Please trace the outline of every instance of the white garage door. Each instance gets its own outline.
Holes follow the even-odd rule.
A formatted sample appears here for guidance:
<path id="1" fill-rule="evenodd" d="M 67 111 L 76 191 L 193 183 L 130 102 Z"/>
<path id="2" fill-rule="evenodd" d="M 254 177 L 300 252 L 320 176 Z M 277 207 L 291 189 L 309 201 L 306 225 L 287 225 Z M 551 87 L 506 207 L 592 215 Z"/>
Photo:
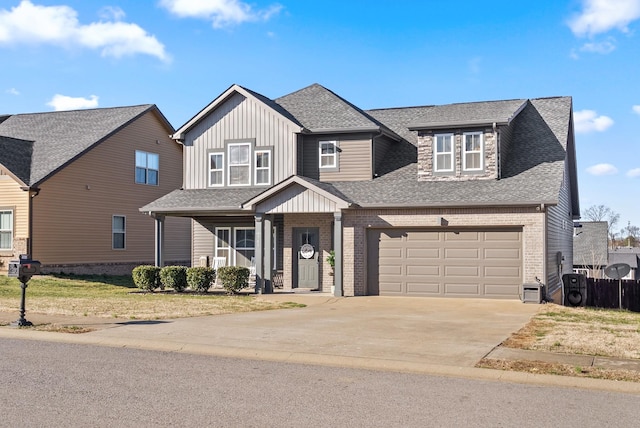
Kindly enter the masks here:
<path id="1" fill-rule="evenodd" d="M 503 298 L 518 298 L 522 281 L 522 229 L 485 229 L 471 230 L 467 229 L 454 231 L 405 229 L 383 229 L 368 231 L 368 276 L 369 294 L 391 295 L 442 296 L 452 297 L 457 296 Z"/>

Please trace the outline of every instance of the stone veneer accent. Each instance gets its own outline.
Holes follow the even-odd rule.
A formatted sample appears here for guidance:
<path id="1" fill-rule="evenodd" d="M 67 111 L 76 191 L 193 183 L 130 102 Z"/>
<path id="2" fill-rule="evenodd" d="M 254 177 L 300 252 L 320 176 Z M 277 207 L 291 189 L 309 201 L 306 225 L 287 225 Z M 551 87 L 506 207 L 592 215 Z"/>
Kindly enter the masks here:
<path id="1" fill-rule="evenodd" d="M 523 282 L 535 282 L 535 277 L 544 278 L 545 248 L 544 234 L 545 214 L 532 208 L 471 208 L 449 209 L 407 209 L 345 210 L 343 224 L 344 271 L 343 288 L 345 296 L 359 296 L 367 294 L 367 256 L 366 251 L 367 229 L 372 228 L 407 227 L 423 227 L 440 228 L 440 216 L 449 223 L 445 228 L 466 227 L 523 226 Z"/>
<path id="2" fill-rule="evenodd" d="M 484 156 L 484 172 L 463 172 L 462 168 L 463 142 L 463 134 L 466 132 L 473 132 L 473 130 L 444 130 L 436 132 L 432 131 L 420 131 L 418 134 L 417 158 L 418 168 L 418 181 L 445 181 L 454 180 L 459 181 L 485 179 L 493 179 L 497 177 L 496 157 L 496 136 L 491 127 L 484 130 L 483 138 Z M 441 133 L 454 133 L 454 149 L 455 167 L 453 173 L 439 174 L 434 174 L 433 168 L 434 142 L 434 135 Z"/>

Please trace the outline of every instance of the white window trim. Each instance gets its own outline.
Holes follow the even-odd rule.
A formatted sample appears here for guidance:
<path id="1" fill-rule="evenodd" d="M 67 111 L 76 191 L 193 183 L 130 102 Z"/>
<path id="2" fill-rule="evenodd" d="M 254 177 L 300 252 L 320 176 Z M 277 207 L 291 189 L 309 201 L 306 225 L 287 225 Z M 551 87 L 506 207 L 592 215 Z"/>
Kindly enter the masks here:
<path id="1" fill-rule="evenodd" d="M 334 169 L 338 166 L 337 162 L 338 146 L 336 140 L 329 140 L 327 141 L 319 141 L 319 146 L 318 144 L 319 150 L 319 156 L 318 165 L 320 169 Z M 334 153 L 329 155 L 322 153 L 322 148 L 323 144 L 332 144 L 334 148 Z M 332 165 L 322 165 L 322 158 L 332 158 L 333 160 Z"/>
<path id="2" fill-rule="evenodd" d="M 255 227 L 236 227 L 234 228 L 233 229 L 233 241 L 234 261 L 234 265 L 237 264 L 237 258 L 236 256 L 239 251 L 253 250 L 254 252 L 254 257 L 255 255 L 255 244 L 256 246 L 255 237 Z M 236 232 L 242 230 L 253 230 L 254 232 L 254 246 L 252 247 L 239 247 L 237 244 L 237 237 Z"/>
<path id="3" fill-rule="evenodd" d="M 112 250 L 126 250 L 126 231 L 127 223 L 126 216 L 122 215 L 112 215 Z M 119 233 L 123 234 L 123 248 L 116 248 L 114 245 L 114 234 Z M 124 219 L 124 229 L 122 230 L 116 230 L 114 227 L 113 221 L 115 217 L 120 217 Z"/>
<path id="4" fill-rule="evenodd" d="M 434 170 L 436 172 L 453 172 L 455 167 L 455 159 L 454 155 L 455 149 L 455 138 L 453 133 L 441 133 L 437 134 L 434 134 L 433 148 Z M 451 137 L 451 150 L 447 152 L 437 152 L 437 145 L 438 147 L 437 141 L 438 137 Z M 443 169 L 438 167 L 438 156 L 443 154 L 449 154 L 451 158 L 451 168 L 447 169 Z"/>
<path id="5" fill-rule="evenodd" d="M 219 152 L 210 152 L 208 158 L 207 157 L 208 163 L 208 183 L 209 187 L 223 187 L 225 183 L 225 153 L 221 151 Z M 215 155 L 216 156 L 222 156 L 222 164 L 221 168 L 217 169 L 211 169 L 211 157 Z M 222 184 L 215 184 L 211 182 L 211 176 L 212 172 L 222 172 Z"/>
<path id="6" fill-rule="evenodd" d="M 229 187 L 236 187 L 251 186 L 252 180 L 251 173 L 252 175 L 252 158 L 251 154 L 252 150 L 252 142 L 241 142 L 239 143 L 229 143 L 227 146 L 227 158 L 228 160 L 226 165 L 227 171 L 227 182 Z M 233 146 L 247 146 L 249 149 L 248 164 L 236 164 L 232 165 L 231 160 L 230 151 Z M 249 176 L 247 183 L 237 184 L 231 184 L 231 172 L 232 166 L 236 167 L 245 166 L 247 167 Z"/>
<path id="7" fill-rule="evenodd" d="M 8 248 L 0 248 L 0 251 L 10 251 L 13 249 L 14 231 L 14 210 L 12 209 L 0 209 L 0 213 L 10 213 L 10 229 L 0 229 L 0 232 L 9 232 L 10 236 L 10 247 Z"/>
<path id="8" fill-rule="evenodd" d="M 272 151 L 267 149 L 259 149 L 254 151 L 254 163 L 255 167 L 254 180 L 255 185 L 271 185 L 272 167 L 273 160 Z M 258 154 L 262 154 L 267 152 L 269 161 L 268 167 L 257 167 L 258 163 L 257 160 Z M 258 170 L 268 170 L 267 178 L 268 176 L 268 181 L 264 183 L 258 183 Z"/>
<path id="9" fill-rule="evenodd" d="M 235 251 L 232 251 L 232 239 L 233 241 L 232 228 L 230 227 L 216 227 L 215 230 L 215 254 L 214 252 L 215 257 L 220 257 L 219 250 L 228 250 L 228 259 L 227 261 L 229 267 L 235 265 Z M 219 231 L 224 230 L 228 231 L 229 239 L 228 246 L 224 247 L 225 246 L 219 246 Z"/>
<path id="10" fill-rule="evenodd" d="M 462 149 L 463 153 L 462 155 L 463 171 L 480 171 L 484 170 L 484 155 L 483 157 L 484 149 L 484 136 L 482 132 L 468 132 L 463 134 L 463 140 Z M 467 151 L 466 146 L 466 141 L 467 137 L 472 135 L 480 135 L 480 147 L 479 151 L 474 150 L 470 151 Z M 479 153 L 480 163 L 480 168 L 467 168 L 466 163 L 467 159 L 466 154 L 474 154 Z"/>
<path id="11" fill-rule="evenodd" d="M 139 184 L 155 186 L 159 186 L 159 164 L 160 166 L 159 158 L 159 154 L 155 153 L 148 152 L 140 150 L 135 150 L 135 161 L 134 180 L 136 184 Z M 137 181 L 137 175 L 135 172 L 139 166 L 137 164 L 137 157 L 138 153 L 144 154 L 146 158 L 146 164 L 144 168 L 146 171 L 145 182 L 141 182 Z M 158 169 L 148 168 L 148 159 L 149 155 L 157 156 L 158 160 Z M 149 183 L 149 178 L 148 170 L 156 171 L 157 175 L 157 183 L 153 184 Z"/>

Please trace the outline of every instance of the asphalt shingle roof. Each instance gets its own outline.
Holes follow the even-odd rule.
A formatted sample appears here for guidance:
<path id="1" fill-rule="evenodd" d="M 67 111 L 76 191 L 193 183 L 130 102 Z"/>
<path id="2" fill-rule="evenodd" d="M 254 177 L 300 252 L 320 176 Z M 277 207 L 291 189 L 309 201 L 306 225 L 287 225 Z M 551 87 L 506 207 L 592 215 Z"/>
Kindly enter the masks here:
<path id="1" fill-rule="evenodd" d="M 24 183 L 29 183 L 31 172 L 31 159 L 33 148 L 33 142 L 29 141 L 0 136 L 0 164 L 5 166 L 8 169 L 20 180 Z"/>
<path id="2" fill-rule="evenodd" d="M 180 212 L 184 211 L 195 212 L 234 211 L 240 210 L 242 203 L 256 196 L 260 193 L 264 191 L 264 188 L 240 188 L 202 189 L 181 189 L 175 190 L 139 209 L 143 212 Z"/>
<path id="3" fill-rule="evenodd" d="M 608 224 L 605 220 L 598 222 L 580 222 L 581 227 L 575 228 L 575 232 L 573 242 L 573 261 L 574 265 L 591 266 L 603 266 L 607 265 L 608 255 Z"/>
<path id="4" fill-rule="evenodd" d="M 136 106 L 42 113 L 11 115 L 0 123 L 0 136 L 9 137 L 11 141 L 6 139 L 2 144 L 11 146 L 12 153 L 7 154 L 0 152 L 0 162 L 28 185 L 36 185 L 79 155 L 155 106 L 151 104 Z M 27 169 L 23 161 L 25 155 L 30 155 Z M 15 157 L 20 153 L 20 161 Z"/>
<path id="5" fill-rule="evenodd" d="M 565 171 L 571 110 L 571 97 L 562 97 L 480 102 L 434 106 L 382 109 L 363 111 L 322 86 L 315 84 L 273 101 L 306 129 L 313 131 L 332 129 L 339 130 L 373 128 L 389 130 L 402 138 L 392 143 L 378 176 L 372 180 L 324 183 L 303 177 L 307 181 L 357 206 L 366 207 L 407 207 L 440 206 L 553 204 L 557 203 Z M 408 128 L 416 124 L 440 124 L 448 122 L 458 124 L 467 123 L 511 123 L 513 134 L 512 150 L 505 157 L 506 166 L 500 179 L 485 179 L 457 181 L 417 181 L 417 132 Z M 226 210 L 256 196 L 249 190 L 205 189 L 200 191 L 177 191 L 149 205 L 150 210 L 166 210 L 188 208 Z"/>
<path id="6" fill-rule="evenodd" d="M 565 150 L 571 105 L 571 100 L 568 96 L 549 99 L 531 100 L 513 122 L 515 136 L 514 147 L 506 161 L 506 167 L 501 180 L 427 181 L 418 181 L 416 157 L 407 165 L 372 180 L 362 181 L 331 183 L 341 192 L 361 206 L 423 206 L 446 205 L 512 205 L 538 203 L 557 204 L 565 166 Z M 411 110 L 404 117 L 402 112 L 391 113 L 396 119 L 400 118 L 406 121 L 418 112 Z M 402 152 L 408 157 L 412 152 L 405 146 L 399 145 L 397 153 Z"/>
<path id="7" fill-rule="evenodd" d="M 387 127 L 361 109 L 319 84 L 313 84 L 307 87 L 274 100 L 274 102 L 290 113 L 303 126 L 313 132 L 321 132 L 325 130 L 383 129 L 387 130 Z"/>

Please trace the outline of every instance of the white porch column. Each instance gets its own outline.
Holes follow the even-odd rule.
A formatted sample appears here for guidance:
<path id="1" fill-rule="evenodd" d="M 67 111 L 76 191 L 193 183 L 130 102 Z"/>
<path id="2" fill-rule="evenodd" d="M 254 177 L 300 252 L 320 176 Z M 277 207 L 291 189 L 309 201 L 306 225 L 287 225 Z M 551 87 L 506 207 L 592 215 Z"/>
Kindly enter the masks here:
<path id="1" fill-rule="evenodd" d="M 339 297 L 343 296 L 343 237 L 342 212 L 334 212 L 334 249 L 335 255 L 334 278 L 334 296 Z"/>
<path id="2" fill-rule="evenodd" d="M 164 255 L 165 251 L 164 236 L 164 230 L 165 216 L 161 215 L 154 216 L 155 222 L 155 256 L 154 258 L 155 266 L 160 267 L 164 267 Z"/>

